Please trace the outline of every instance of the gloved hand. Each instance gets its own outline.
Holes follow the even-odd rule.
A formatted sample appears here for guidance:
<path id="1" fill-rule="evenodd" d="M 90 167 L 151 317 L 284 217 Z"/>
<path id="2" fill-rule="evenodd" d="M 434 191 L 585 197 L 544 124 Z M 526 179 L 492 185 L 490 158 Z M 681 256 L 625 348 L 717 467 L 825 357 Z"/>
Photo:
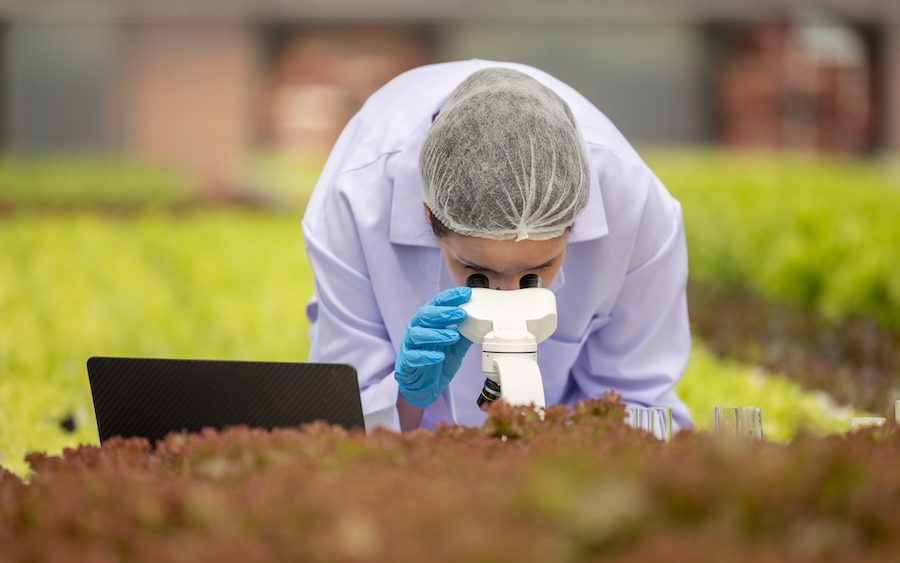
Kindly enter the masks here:
<path id="1" fill-rule="evenodd" d="M 466 311 L 458 306 L 470 300 L 471 288 L 463 286 L 442 291 L 413 316 L 406 328 L 395 364 L 395 377 L 399 384 L 399 393 L 409 403 L 419 408 L 425 408 L 437 400 L 458 370 L 465 355 L 472 343 L 460 334 L 455 326 L 466 318 Z"/>

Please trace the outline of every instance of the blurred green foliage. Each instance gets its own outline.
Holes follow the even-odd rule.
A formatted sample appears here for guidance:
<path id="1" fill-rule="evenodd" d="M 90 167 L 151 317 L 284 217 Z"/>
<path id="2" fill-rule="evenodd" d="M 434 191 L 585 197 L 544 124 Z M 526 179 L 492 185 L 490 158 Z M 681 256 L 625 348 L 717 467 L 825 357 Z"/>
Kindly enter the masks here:
<path id="1" fill-rule="evenodd" d="M 144 162 L 110 156 L 68 155 L 49 157 L 8 156 L 0 157 L 0 206 L 20 207 L 61 206 L 130 206 L 134 207 L 169 206 L 202 201 L 202 186 L 197 180 L 171 170 Z M 248 201 L 266 208 L 302 210 L 311 194 L 325 159 L 310 158 L 299 159 L 287 154 L 268 152 L 257 152 L 248 157 L 245 175 L 224 196 Z"/>
<path id="2" fill-rule="evenodd" d="M 17 213 L 0 221 L 0 454 L 4 465 L 22 470 L 21 457 L 27 450 L 61 451 L 61 447 L 98 441 L 85 364 L 90 355 L 106 355 L 294 361 L 306 359 L 308 348 L 304 307 L 312 292 L 311 276 L 301 240 L 300 216 L 219 210 L 175 215 L 146 213 L 127 220 L 90 213 L 64 214 Z M 72 412 L 80 426 L 72 436 L 62 432 L 57 421 Z"/>
<path id="3" fill-rule="evenodd" d="M 647 162 L 670 191 L 683 205 L 692 278 L 705 282 L 742 287 L 772 298 L 792 300 L 832 320 L 858 315 L 875 319 L 884 326 L 900 327 L 900 198 L 900 174 L 887 163 L 836 160 L 795 155 L 787 156 L 744 155 L 716 152 L 647 151 Z"/>
<path id="4" fill-rule="evenodd" d="M 150 212 L 124 219 L 89 213 L 60 214 L 16 213 L 0 223 L 0 430 L 0 463 L 23 472 L 22 455 L 28 450 L 60 451 L 63 447 L 98 442 L 84 363 L 93 354 L 239 359 L 303 360 L 307 353 L 305 302 L 313 290 L 300 236 L 299 216 L 318 175 L 320 163 L 298 162 L 273 155 L 256 155 L 246 180 L 262 198 L 299 212 L 289 215 L 220 210 L 173 215 Z M 900 266 L 900 212 L 900 185 L 890 173 L 870 164 L 821 162 L 810 158 L 650 152 L 648 162 L 685 208 L 692 276 L 705 282 L 745 287 L 771 297 L 794 300 L 832 318 L 860 314 L 900 327 L 900 277 L 890 275 Z M 709 429 L 715 405 L 736 404 L 762 406 L 767 437 L 783 442 L 799 432 L 845 431 L 847 417 L 857 414 L 836 407 L 823 394 L 807 393 L 789 379 L 714 358 L 699 342 L 678 391 L 694 414 L 698 429 Z M 196 193 L 185 179 L 144 165 L 107 159 L 71 158 L 50 160 L 0 159 L 0 204 L 67 203 L 162 204 L 190 200 Z M 79 427 L 73 435 L 62 432 L 58 420 L 72 413 Z"/>
<path id="5" fill-rule="evenodd" d="M 849 417 L 866 416 L 862 411 L 836 405 L 829 395 L 820 391 L 806 391 L 797 382 L 782 375 L 765 372 L 759 368 L 717 358 L 701 343 L 695 341 L 688 366 L 677 388 L 678 396 L 689 406 L 698 430 L 712 430 L 714 426 L 714 407 L 719 406 L 754 406 L 762 409 L 764 431 L 766 439 L 777 442 L 786 442 L 801 434 L 821 435 L 846 432 L 849 428 L 848 421 Z"/>
<path id="6" fill-rule="evenodd" d="M 99 442 L 84 362 L 92 355 L 111 355 L 289 361 L 304 361 L 308 351 L 304 305 L 312 293 L 311 273 L 303 251 L 299 214 L 266 214 L 248 211 L 209 210 L 174 215 L 152 212 L 124 218 L 93 213 L 44 214 L 28 212 L 11 215 L 0 222 L 0 391 L 0 463 L 24 473 L 23 454 L 34 449 L 57 453 L 65 447 Z M 678 391 L 693 410 L 698 427 L 708 429 L 715 404 L 751 404 L 761 407 L 769 438 L 788 439 L 800 428 L 827 431 L 844 429 L 844 414 L 783 378 L 754 376 L 748 368 L 716 362 L 699 344 Z M 79 427 L 74 434 L 65 434 L 58 420 L 73 412 Z"/>
<path id="7" fill-rule="evenodd" d="M 325 161 L 325 156 L 320 159 L 312 158 L 299 159 L 287 154 L 271 152 L 259 152 L 250 159 L 245 180 L 246 185 L 250 187 L 251 193 L 256 199 L 273 204 L 279 207 L 302 210 L 312 193 Z"/>
<path id="8" fill-rule="evenodd" d="M 55 204 L 60 205 L 83 203 L 107 205 L 138 204 L 165 204 L 178 203 L 190 200 L 197 196 L 197 187 L 183 175 L 144 163 L 115 157 L 69 155 L 57 157 L 34 157 L 8 156 L 0 158 L 0 204 L 13 205 Z"/>

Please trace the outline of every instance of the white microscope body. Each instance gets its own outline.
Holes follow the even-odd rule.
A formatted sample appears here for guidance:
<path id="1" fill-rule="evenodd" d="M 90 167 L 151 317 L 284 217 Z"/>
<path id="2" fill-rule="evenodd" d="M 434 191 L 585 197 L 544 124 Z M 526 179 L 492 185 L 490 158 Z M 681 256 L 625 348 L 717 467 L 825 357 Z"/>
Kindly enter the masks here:
<path id="1" fill-rule="evenodd" d="M 483 288 L 473 288 L 470 301 L 460 306 L 467 311 L 467 318 L 459 327 L 460 333 L 474 343 L 482 345 L 482 368 L 487 378 L 498 384 L 502 399 L 512 405 L 533 405 L 537 408 L 543 408 L 546 404 L 542 380 L 537 361 L 537 345 L 551 335 L 557 328 L 557 312 L 555 295 L 548 289 L 535 287 L 508 291 L 500 291 Z"/>

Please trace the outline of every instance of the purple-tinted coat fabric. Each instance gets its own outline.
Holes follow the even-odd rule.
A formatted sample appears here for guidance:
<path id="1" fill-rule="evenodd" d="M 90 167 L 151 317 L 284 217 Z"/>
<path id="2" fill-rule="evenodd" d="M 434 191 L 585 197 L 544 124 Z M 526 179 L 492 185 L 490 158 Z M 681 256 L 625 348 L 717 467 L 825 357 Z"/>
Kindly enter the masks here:
<path id="1" fill-rule="evenodd" d="M 419 150 L 432 119 L 455 86 L 470 74 L 484 67 L 502 66 L 525 72 L 555 91 L 572 108 L 591 166 L 590 200 L 571 231 L 564 265 L 551 287 L 558 300 L 558 330 L 539 347 L 538 356 L 548 405 L 574 402 L 615 388 L 627 403 L 642 406 L 668 406 L 673 408 L 673 430 L 692 426 L 690 413 L 673 391 L 690 357 L 690 335 L 686 300 L 687 256 L 680 204 L 667 191 L 612 123 L 596 108 L 572 88 L 540 70 L 525 65 L 476 60 L 422 66 L 402 74 L 373 94 L 347 125 L 332 150 L 303 218 L 303 237 L 314 274 L 315 294 L 306 311 L 311 323 L 309 361 L 349 363 L 357 367 L 366 427 L 385 426 L 399 431 L 396 403 L 398 390 L 392 371 L 405 326 L 414 313 L 440 290 L 454 286 L 424 214 L 418 163 Z M 438 421 L 480 426 L 486 415 L 475 406 L 484 380 L 480 367 L 480 347 L 474 344 L 442 398 L 425 410 L 422 426 L 431 429 Z"/>

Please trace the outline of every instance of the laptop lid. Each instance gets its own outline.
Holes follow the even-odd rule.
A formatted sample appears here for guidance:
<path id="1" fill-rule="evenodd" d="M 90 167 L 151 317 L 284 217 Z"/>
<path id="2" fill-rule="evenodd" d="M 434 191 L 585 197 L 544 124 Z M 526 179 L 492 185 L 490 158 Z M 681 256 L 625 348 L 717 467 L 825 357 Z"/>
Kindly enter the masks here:
<path id="1" fill-rule="evenodd" d="M 246 425 L 270 430 L 277 427 L 291 427 L 319 420 L 348 428 L 365 428 L 356 372 L 352 366 L 340 364 L 167 359 L 113 357 L 92 357 L 86 362 L 101 443 L 114 436 L 147 438 L 153 444 L 170 432 L 184 430 L 196 432 L 207 426 L 222 430 L 227 426 Z"/>

